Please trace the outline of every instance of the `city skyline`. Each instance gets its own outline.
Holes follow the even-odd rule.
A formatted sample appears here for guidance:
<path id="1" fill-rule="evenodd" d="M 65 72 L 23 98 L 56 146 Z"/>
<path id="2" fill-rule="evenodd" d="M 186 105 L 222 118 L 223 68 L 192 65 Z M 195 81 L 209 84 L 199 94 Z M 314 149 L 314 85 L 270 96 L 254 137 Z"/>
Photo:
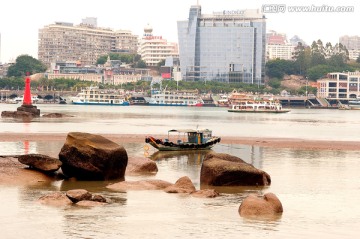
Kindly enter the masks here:
<path id="1" fill-rule="evenodd" d="M 359 22 L 360 18 L 359 12 L 360 4 L 356 0 L 338 2 L 326 0 L 316 2 L 305 0 L 297 4 L 288 0 L 279 0 L 275 1 L 263 0 L 252 2 L 240 2 L 236 0 L 225 0 L 220 3 L 216 0 L 186 0 L 177 2 L 163 0 L 145 1 L 135 0 L 122 5 L 121 1 L 105 0 L 98 4 L 89 4 L 89 2 L 63 0 L 61 4 L 52 5 L 45 2 L 39 2 L 20 0 L 1 2 L 0 24 L 1 48 L 0 62 L 8 62 L 15 59 L 18 55 L 27 54 L 37 58 L 38 38 L 39 29 L 55 22 L 70 22 L 76 25 L 80 24 L 82 19 L 88 17 L 97 17 L 98 26 L 115 30 L 129 30 L 141 38 L 145 26 L 149 24 L 154 28 L 153 35 L 161 36 L 171 42 L 178 42 L 177 29 L 177 21 L 188 20 L 188 9 L 197 2 L 201 5 L 203 14 L 211 14 L 215 12 L 251 9 L 263 10 L 267 19 L 267 31 L 272 30 L 286 34 L 288 38 L 297 35 L 310 45 L 312 41 L 320 39 L 324 42 L 338 43 L 340 35 L 360 35 L 360 31 L 354 28 L 355 23 Z M 329 12 L 330 7 L 347 6 L 354 7 L 352 12 Z M 304 12 L 301 7 L 292 12 L 290 6 L 310 7 L 310 12 Z"/>

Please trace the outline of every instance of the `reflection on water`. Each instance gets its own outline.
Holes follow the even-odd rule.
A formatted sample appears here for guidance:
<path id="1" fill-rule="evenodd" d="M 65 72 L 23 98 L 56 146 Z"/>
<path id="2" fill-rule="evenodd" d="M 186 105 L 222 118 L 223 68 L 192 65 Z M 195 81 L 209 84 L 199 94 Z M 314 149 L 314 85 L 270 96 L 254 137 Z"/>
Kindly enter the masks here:
<path id="1" fill-rule="evenodd" d="M 269 238 L 300 238 L 309 237 L 352 238 L 356 236 L 356 228 L 360 214 L 360 206 L 358 202 L 360 177 L 358 171 L 360 164 L 358 157 L 359 152 L 333 151 L 319 151 L 264 148 L 240 145 L 219 145 L 214 146 L 214 151 L 236 155 L 270 174 L 273 183 L 268 187 L 240 187 L 218 188 L 221 193 L 220 197 L 212 199 L 199 199 L 187 195 L 169 194 L 159 191 L 129 191 L 125 193 L 115 192 L 104 188 L 110 182 L 64 181 L 57 181 L 47 184 L 40 184 L 36 186 L 12 187 L 0 186 L 0 210 L 2 214 L 0 221 L 2 232 L 5 237 L 50 238 L 85 238 L 154 237 L 158 238 L 179 237 L 192 237 L 196 234 L 198 238 L 233 238 L 241 236 L 248 238 L 264 237 Z M 188 176 L 193 181 L 197 189 L 201 189 L 199 183 L 201 163 L 207 152 L 203 151 L 179 152 L 163 152 L 151 151 L 150 157 L 157 163 L 159 171 L 156 175 L 134 176 L 126 177 L 126 180 L 161 179 L 174 183 L 179 177 Z M 102 194 L 113 202 L 105 207 L 88 208 L 71 207 L 59 208 L 36 204 L 38 197 L 54 191 L 64 191 L 82 187 L 93 193 Z M 238 214 L 238 209 L 243 199 L 250 193 L 261 194 L 272 192 L 278 196 L 285 210 L 281 217 L 271 220 L 253 220 L 241 218 Z M 38 153 L 57 155 L 63 144 L 59 142 L 29 142 L 29 151 L 34 150 Z M 123 144 L 130 157 L 144 155 L 143 144 Z M 6 143 L 18 152 L 26 150 L 23 143 Z M 39 231 L 42 233 L 34 235 L 33 231 Z M 0 154 L 4 154 L 3 146 Z"/>

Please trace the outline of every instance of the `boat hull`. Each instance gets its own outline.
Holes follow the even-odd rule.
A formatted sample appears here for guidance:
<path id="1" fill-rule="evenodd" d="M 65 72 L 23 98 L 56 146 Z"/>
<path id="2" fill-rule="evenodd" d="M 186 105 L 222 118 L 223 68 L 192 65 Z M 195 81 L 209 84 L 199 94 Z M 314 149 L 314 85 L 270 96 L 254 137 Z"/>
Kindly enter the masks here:
<path id="1" fill-rule="evenodd" d="M 131 105 L 127 102 L 122 103 L 118 104 L 104 103 L 88 102 L 74 102 L 73 100 L 72 104 L 79 105 L 98 105 L 105 106 L 103 105 L 116 106 L 128 106 Z"/>
<path id="2" fill-rule="evenodd" d="M 191 151 L 198 150 L 196 151 L 201 150 L 208 150 L 212 148 L 213 146 L 214 145 L 201 148 L 184 148 L 178 147 L 164 146 L 156 147 L 153 145 L 151 145 L 160 151 Z"/>
<path id="3" fill-rule="evenodd" d="M 228 112 L 243 113 L 286 113 L 291 111 L 289 110 L 252 110 L 254 109 L 248 110 L 235 110 L 229 109 Z"/>
<path id="4" fill-rule="evenodd" d="M 154 106 L 172 106 L 187 107 L 202 107 L 203 105 L 204 104 L 199 104 L 201 103 L 193 105 L 185 104 L 173 104 L 169 103 L 171 104 L 154 103 L 150 103 L 147 105 Z"/>
<path id="5" fill-rule="evenodd" d="M 150 144 L 153 147 L 159 150 L 160 151 L 185 151 L 204 150 L 208 150 L 212 148 L 215 144 L 220 142 L 221 138 L 219 137 L 214 137 L 209 140 L 205 143 L 201 143 L 197 144 L 198 143 L 192 143 L 188 142 L 182 143 L 179 144 L 167 141 L 168 142 L 164 142 L 160 139 L 156 139 L 150 136 L 150 137 L 145 138 L 145 142 Z"/>

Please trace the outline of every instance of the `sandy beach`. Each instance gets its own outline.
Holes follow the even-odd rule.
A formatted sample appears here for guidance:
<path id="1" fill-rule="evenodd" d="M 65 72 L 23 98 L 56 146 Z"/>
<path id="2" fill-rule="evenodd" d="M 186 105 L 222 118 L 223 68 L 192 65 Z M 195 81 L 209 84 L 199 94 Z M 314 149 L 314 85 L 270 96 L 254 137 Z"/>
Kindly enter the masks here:
<path id="1" fill-rule="evenodd" d="M 335 141 L 313 140 L 278 138 L 268 138 L 234 137 L 221 137 L 221 144 L 249 145 L 253 145 L 265 147 L 283 148 L 317 150 L 360 150 L 360 142 L 356 141 Z M 33 134 L 11 133 L 2 133 L 0 136 L 0 141 L 4 142 L 31 141 L 65 141 L 67 134 L 65 133 L 39 133 Z M 100 134 L 103 136 L 115 142 L 120 144 L 125 142 L 130 143 L 143 143 L 146 135 L 138 134 Z M 166 138 L 168 135 L 151 135 L 160 138 Z"/>

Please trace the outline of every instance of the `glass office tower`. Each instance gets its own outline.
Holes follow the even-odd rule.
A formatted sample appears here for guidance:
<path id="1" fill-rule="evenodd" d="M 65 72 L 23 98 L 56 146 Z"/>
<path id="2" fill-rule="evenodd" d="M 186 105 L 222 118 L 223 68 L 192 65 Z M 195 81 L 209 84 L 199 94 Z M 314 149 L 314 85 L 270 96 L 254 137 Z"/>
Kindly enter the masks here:
<path id="1" fill-rule="evenodd" d="M 242 10 L 214 12 L 213 14 L 201 14 L 201 5 L 191 6 L 188 20 L 184 21 L 178 21 L 178 28 L 180 67 L 182 79 L 186 81 L 209 81 L 232 82 L 241 82 L 262 85 L 264 84 L 265 66 L 266 30 L 266 20 L 264 15 L 257 10 Z"/>

